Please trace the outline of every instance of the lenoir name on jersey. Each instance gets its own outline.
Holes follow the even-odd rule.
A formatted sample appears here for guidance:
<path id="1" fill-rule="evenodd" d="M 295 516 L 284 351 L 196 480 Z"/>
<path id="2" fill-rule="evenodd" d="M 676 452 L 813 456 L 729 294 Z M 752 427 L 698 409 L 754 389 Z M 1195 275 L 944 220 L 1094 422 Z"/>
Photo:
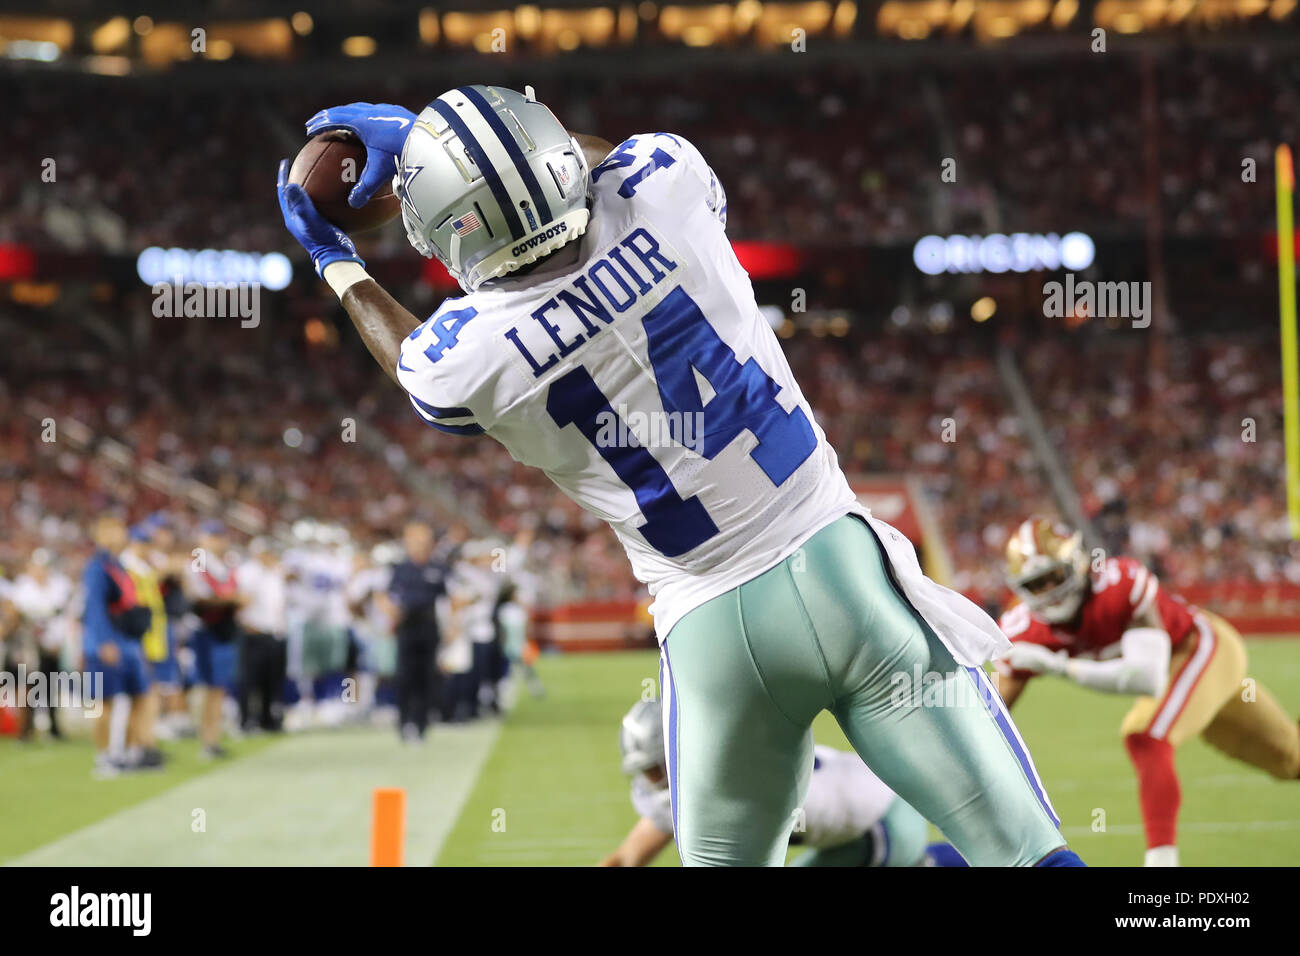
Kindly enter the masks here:
<path id="1" fill-rule="evenodd" d="M 617 315 L 627 312 L 642 298 L 653 293 L 666 276 L 678 269 L 680 257 L 665 254 L 663 247 L 672 248 L 665 239 L 652 234 L 648 226 L 639 225 L 594 262 L 581 274 L 530 314 L 537 326 L 513 326 L 503 333 L 503 338 L 514 346 L 527 363 L 533 377 L 539 378 L 614 322 Z M 648 278 L 627 259 L 631 253 L 649 272 Z M 555 350 L 539 361 L 537 355 L 551 349 L 552 342 Z M 539 327 L 544 333 L 548 342 L 538 334 Z M 592 319 L 598 319 L 603 325 L 594 324 Z M 547 316 L 553 312 L 556 322 Z"/>

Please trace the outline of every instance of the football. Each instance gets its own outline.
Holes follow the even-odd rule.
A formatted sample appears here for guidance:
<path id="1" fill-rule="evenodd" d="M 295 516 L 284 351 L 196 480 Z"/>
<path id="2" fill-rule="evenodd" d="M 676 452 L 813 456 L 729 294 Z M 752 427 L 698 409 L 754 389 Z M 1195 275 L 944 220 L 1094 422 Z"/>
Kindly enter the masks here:
<path id="1" fill-rule="evenodd" d="M 294 158 L 288 180 L 302 186 L 320 213 L 333 224 L 350 234 L 376 229 L 396 218 L 400 211 L 400 202 L 393 192 L 390 183 L 385 182 L 362 208 L 354 208 L 348 204 L 348 195 L 360 178 L 366 162 L 366 150 L 352 134 L 342 131 L 327 131 L 311 138 Z"/>

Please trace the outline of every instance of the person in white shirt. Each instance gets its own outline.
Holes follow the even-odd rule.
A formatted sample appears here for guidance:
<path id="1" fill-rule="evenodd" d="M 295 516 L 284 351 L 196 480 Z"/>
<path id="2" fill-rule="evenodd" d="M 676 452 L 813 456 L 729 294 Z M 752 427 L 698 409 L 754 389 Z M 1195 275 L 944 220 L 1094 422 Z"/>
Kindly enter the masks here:
<path id="1" fill-rule="evenodd" d="M 245 731 L 256 729 L 278 731 L 282 724 L 282 694 L 285 670 L 285 638 L 287 631 L 287 581 L 285 572 L 269 540 L 257 537 L 249 545 L 250 557 L 238 569 L 238 580 L 246 602 L 236 615 L 241 626 L 238 700 L 241 724 Z"/>
<path id="2" fill-rule="evenodd" d="M 53 565 L 53 557 L 46 548 L 38 548 L 32 554 L 23 573 L 18 576 L 8 588 L 7 598 L 17 619 L 16 633 L 22 636 L 22 643 L 32 659 L 27 661 L 28 677 L 44 675 L 50 688 L 58 687 L 54 677 L 59 669 L 63 648 L 75 631 L 75 620 L 71 613 L 74 587 L 72 581 Z M 52 737 L 61 738 L 57 717 L 58 702 L 48 694 L 44 696 L 44 704 L 49 716 L 49 729 Z M 36 708 L 24 708 L 21 736 L 30 738 L 35 728 Z"/>
<path id="3" fill-rule="evenodd" d="M 471 644 L 470 717 L 477 717 L 482 707 L 494 713 L 500 713 L 497 682 L 503 675 L 495 616 L 500 596 L 508 581 L 505 572 L 505 548 L 490 539 L 467 542 L 461 553 L 462 560 L 456 567 L 451 586 L 452 603 L 461 632 Z"/>
<path id="4" fill-rule="evenodd" d="M 396 646 L 392 622 L 379 598 L 388 591 L 392 576 L 391 565 L 380 560 L 375 554 L 359 551 L 353 557 L 353 572 L 346 585 L 345 594 L 352 618 L 350 630 L 359 646 L 359 667 L 357 677 L 357 701 L 364 712 L 369 712 L 375 705 L 379 681 L 393 678 L 396 667 Z"/>

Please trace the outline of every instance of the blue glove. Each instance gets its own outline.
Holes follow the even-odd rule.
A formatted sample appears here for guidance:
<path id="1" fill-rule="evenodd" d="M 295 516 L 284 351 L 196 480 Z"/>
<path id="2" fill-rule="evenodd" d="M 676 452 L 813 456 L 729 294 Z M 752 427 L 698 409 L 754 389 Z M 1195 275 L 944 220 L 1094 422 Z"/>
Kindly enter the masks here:
<path id="1" fill-rule="evenodd" d="M 389 104 L 354 103 L 320 111 L 306 122 L 307 134 L 312 135 L 329 130 L 346 130 L 357 136 L 367 150 L 367 161 L 361 176 L 349 195 L 349 204 L 356 209 L 364 206 L 381 185 L 395 174 L 399 156 L 417 115 L 402 107 Z"/>
<path id="2" fill-rule="evenodd" d="M 279 200 L 286 228 L 309 254 L 318 275 L 322 275 L 325 266 L 336 261 L 352 261 L 364 266 L 364 262 L 358 255 L 354 244 L 348 235 L 324 219 L 315 208 L 310 198 L 300 185 L 288 182 L 289 160 L 280 162 L 277 184 Z"/>

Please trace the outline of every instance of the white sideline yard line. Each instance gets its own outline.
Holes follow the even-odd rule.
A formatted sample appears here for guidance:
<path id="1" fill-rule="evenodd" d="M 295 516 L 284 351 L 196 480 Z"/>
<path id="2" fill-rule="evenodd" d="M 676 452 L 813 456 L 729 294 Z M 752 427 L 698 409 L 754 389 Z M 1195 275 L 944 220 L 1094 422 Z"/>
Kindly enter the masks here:
<path id="1" fill-rule="evenodd" d="M 486 721 L 446 732 L 433 727 L 423 747 L 403 746 L 394 731 L 369 728 L 316 732 L 294 736 L 193 779 L 94 824 L 64 836 L 9 862 L 16 866 L 172 865 L 183 866 L 367 866 L 369 859 L 372 790 L 377 787 L 402 787 L 407 795 L 404 861 L 409 866 L 431 866 L 452 828 L 501 730 L 499 721 Z M 195 809 L 206 813 L 206 832 L 192 832 Z"/>

